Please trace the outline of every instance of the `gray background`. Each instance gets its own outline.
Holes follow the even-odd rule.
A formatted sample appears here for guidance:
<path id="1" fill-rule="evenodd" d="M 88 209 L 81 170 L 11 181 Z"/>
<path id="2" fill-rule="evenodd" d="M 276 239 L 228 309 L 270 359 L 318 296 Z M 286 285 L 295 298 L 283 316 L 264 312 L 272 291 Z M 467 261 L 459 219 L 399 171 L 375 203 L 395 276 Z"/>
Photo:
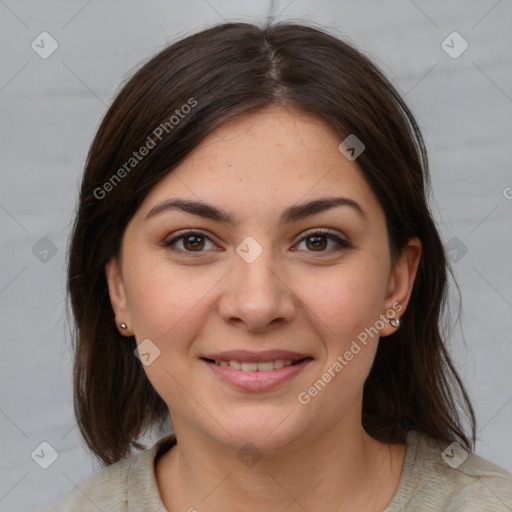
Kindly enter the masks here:
<path id="1" fill-rule="evenodd" d="M 430 154 L 436 203 L 434 209 L 443 237 L 448 246 L 462 295 L 463 316 L 454 328 L 452 346 L 455 358 L 475 405 L 478 423 L 477 453 L 512 471 L 512 377 L 512 316 L 511 241 L 512 185 L 511 163 L 512 111 L 511 33 L 512 7 L 510 0 L 446 1 L 373 0 L 369 1 L 298 0 L 281 2 L 208 0 L 172 1 L 4 1 L 0 2 L 0 38 L 3 59 L 0 70 L 1 134 L 1 170 L 0 211 L 2 258 L 0 281 L 2 332 L 0 419 L 2 450 L 0 492 L 0 511 L 33 511 L 47 506 L 99 468 L 83 447 L 73 418 L 71 380 L 71 350 L 64 310 L 65 256 L 69 227 L 76 203 L 79 178 L 89 145 L 107 106 L 129 71 L 173 40 L 221 21 L 260 21 L 272 11 L 279 19 L 313 21 L 356 44 L 379 64 L 411 105 L 425 136 Z M 46 470 L 35 463 L 30 454 L 45 440 L 58 452 L 58 459 Z M 43 30 L 49 32 L 59 45 L 53 54 L 44 60 L 30 46 Z M 470 46 L 457 58 L 450 57 L 440 44 L 456 30 Z M 459 52 L 462 42 L 448 38 L 449 52 Z M 45 52 L 51 47 L 46 38 Z M 454 294 L 453 311 L 458 305 Z"/>

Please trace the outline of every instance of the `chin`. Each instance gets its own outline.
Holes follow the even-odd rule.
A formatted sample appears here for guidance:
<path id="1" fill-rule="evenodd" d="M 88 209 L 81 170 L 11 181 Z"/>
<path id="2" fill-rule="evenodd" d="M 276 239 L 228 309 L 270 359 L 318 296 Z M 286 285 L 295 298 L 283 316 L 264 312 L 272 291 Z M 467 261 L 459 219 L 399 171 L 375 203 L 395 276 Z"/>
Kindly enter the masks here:
<path id="1" fill-rule="evenodd" d="M 306 426 L 305 422 L 292 419 L 293 414 L 285 413 L 282 412 L 278 415 L 274 412 L 266 418 L 262 412 L 253 411 L 255 413 L 242 413 L 243 421 L 240 423 L 240 417 L 221 423 L 225 429 L 219 428 L 216 429 L 216 435 L 210 436 L 221 444 L 237 451 L 249 446 L 253 446 L 255 450 L 263 452 L 270 452 L 284 449 L 305 434 Z"/>

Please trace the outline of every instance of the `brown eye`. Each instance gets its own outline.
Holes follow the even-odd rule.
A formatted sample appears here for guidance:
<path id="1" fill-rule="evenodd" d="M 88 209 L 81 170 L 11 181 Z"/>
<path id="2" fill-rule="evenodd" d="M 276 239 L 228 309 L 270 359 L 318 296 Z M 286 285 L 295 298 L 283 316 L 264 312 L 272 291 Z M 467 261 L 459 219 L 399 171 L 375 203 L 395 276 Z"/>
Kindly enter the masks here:
<path id="1" fill-rule="evenodd" d="M 183 238 L 183 244 L 186 249 L 189 250 L 193 251 L 198 250 L 200 251 L 204 246 L 204 237 L 195 235 L 190 235 L 192 236 L 187 236 Z"/>
<path id="2" fill-rule="evenodd" d="M 306 238 L 305 237 L 306 243 L 306 245 L 313 250 L 324 250 L 327 245 L 327 238 L 323 235 L 313 235 Z"/>
<path id="3" fill-rule="evenodd" d="M 211 243 L 214 249 L 215 246 L 209 237 L 199 232 L 186 232 L 163 244 L 166 247 L 174 250 L 191 253 L 199 253 L 204 252 L 205 246 L 207 242 Z"/>
<path id="4" fill-rule="evenodd" d="M 328 247 L 327 251 L 326 249 L 330 241 L 335 245 L 330 248 L 333 251 L 338 251 L 347 248 L 351 246 L 349 242 L 328 231 L 316 231 L 308 234 L 301 239 L 298 245 L 304 242 L 305 243 L 307 252 L 330 252 Z"/>

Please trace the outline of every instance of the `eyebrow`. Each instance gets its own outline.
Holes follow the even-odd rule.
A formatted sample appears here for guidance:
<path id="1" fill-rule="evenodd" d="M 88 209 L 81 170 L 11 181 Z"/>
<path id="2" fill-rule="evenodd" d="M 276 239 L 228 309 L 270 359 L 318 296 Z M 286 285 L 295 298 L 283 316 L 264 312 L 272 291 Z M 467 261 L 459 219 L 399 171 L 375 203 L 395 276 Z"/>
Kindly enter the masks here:
<path id="1" fill-rule="evenodd" d="M 368 216 L 362 207 L 355 201 L 346 197 L 324 197 L 305 203 L 292 206 L 284 210 L 281 215 L 278 224 L 290 224 L 306 218 L 312 215 L 340 206 L 349 207 L 355 211 L 366 222 L 368 222 Z M 168 199 L 154 206 L 144 219 L 146 220 L 162 212 L 175 210 L 181 211 L 226 224 L 232 226 L 235 224 L 235 219 L 230 213 L 215 206 L 199 201 L 194 201 L 182 199 Z"/>

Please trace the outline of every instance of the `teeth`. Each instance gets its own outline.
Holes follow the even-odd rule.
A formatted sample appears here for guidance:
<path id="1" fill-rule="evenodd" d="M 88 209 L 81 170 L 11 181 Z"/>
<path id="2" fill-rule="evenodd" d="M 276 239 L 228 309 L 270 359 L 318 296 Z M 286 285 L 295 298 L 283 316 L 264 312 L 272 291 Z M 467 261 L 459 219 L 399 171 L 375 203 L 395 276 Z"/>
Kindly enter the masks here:
<path id="1" fill-rule="evenodd" d="M 228 361 L 220 360 L 214 360 L 215 364 L 222 367 L 229 367 L 237 370 L 248 371 L 270 371 L 292 365 L 292 360 L 290 359 L 285 360 L 281 359 L 277 359 L 279 360 L 260 362 L 241 362 L 233 360 Z"/>
<path id="2" fill-rule="evenodd" d="M 253 362 L 249 363 L 247 362 L 243 362 L 242 361 L 241 366 L 242 371 L 257 371 L 258 369 L 258 363 Z"/>
<path id="3" fill-rule="evenodd" d="M 258 371 L 272 371 L 274 368 L 274 363 L 271 361 L 267 362 L 258 362 L 256 366 Z"/>

